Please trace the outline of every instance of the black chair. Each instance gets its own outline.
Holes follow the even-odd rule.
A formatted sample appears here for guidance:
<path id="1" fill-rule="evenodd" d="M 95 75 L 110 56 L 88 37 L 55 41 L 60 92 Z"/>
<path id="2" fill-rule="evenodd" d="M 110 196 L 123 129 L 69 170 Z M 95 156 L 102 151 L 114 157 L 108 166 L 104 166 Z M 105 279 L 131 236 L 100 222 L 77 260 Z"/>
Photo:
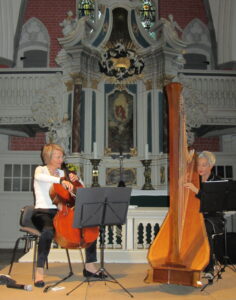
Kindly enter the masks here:
<path id="1" fill-rule="evenodd" d="M 35 243 L 34 247 L 33 256 L 33 269 L 32 276 L 34 280 L 35 274 L 36 261 L 37 251 L 37 247 L 40 235 L 40 232 L 37 230 L 32 222 L 31 218 L 33 213 L 34 207 L 35 206 L 26 206 L 21 209 L 20 220 L 20 231 L 24 234 L 16 240 L 10 265 L 9 272 L 8 272 L 9 276 L 12 270 L 16 255 L 20 241 L 24 241 L 24 252 L 27 253 L 32 247 L 32 243 Z"/>
<path id="2" fill-rule="evenodd" d="M 40 233 L 36 228 L 31 220 L 34 209 L 34 206 L 26 206 L 21 209 L 20 220 L 20 230 L 24 234 L 16 240 L 15 245 L 13 251 L 12 257 L 8 274 L 10 275 L 10 274 L 12 270 L 16 255 L 20 241 L 24 241 L 25 242 L 24 247 L 24 252 L 26 253 L 32 248 L 32 244 L 34 243 L 33 258 L 33 268 L 32 275 L 33 281 L 35 278 L 35 274 L 37 258 L 37 250 Z M 62 281 L 73 275 L 73 273 L 70 258 L 68 249 L 65 249 L 66 251 L 69 267 L 69 271 L 70 271 L 67 277 L 62 280 Z M 48 268 L 48 260 L 46 263 L 46 267 Z"/>

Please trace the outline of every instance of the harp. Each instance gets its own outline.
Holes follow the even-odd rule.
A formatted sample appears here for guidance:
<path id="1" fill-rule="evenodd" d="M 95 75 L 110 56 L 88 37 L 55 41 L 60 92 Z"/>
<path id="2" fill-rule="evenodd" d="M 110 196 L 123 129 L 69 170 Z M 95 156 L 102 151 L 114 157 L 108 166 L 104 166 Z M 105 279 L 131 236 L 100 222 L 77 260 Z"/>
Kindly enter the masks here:
<path id="1" fill-rule="evenodd" d="M 158 282 L 172 284 L 178 284 L 198 287 L 200 284 L 200 273 L 208 263 L 210 250 L 203 217 L 199 211 L 200 201 L 195 196 L 193 192 L 183 187 L 185 182 L 192 182 L 199 187 L 199 178 L 196 168 L 196 157 L 193 152 L 188 152 L 186 129 L 185 118 L 183 106 L 182 87 L 180 83 L 175 82 L 166 86 L 166 91 L 168 102 L 169 128 L 169 193 L 170 205 L 168 213 L 162 225 L 158 234 L 151 245 L 148 252 L 148 260 L 152 268 L 148 272 L 145 282 Z"/>

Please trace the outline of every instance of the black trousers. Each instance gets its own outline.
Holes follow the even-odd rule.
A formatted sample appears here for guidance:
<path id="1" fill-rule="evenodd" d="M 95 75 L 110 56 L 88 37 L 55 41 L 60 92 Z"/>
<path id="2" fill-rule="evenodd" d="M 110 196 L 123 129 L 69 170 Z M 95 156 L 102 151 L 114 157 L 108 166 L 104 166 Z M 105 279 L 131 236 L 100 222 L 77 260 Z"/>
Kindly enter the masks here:
<path id="1" fill-rule="evenodd" d="M 41 233 L 38 246 L 38 252 L 37 267 L 44 267 L 46 262 L 46 260 L 50 251 L 51 244 L 54 236 L 54 232 L 53 219 L 57 212 L 57 209 L 35 209 L 32 217 L 32 221 L 35 226 Z M 95 240 L 89 247 L 85 249 L 85 262 L 87 263 L 96 262 L 97 260 L 97 256 L 96 247 L 97 241 Z"/>
<path id="2" fill-rule="evenodd" d="M 217 244 L 216 242 L 224 233 L 224 219 L 222 214 L 216 215 L 211 216 L 206 214 L 204 217 L 205 225 L 210 247 L 210 254 L 209 263 L 205 269 L 204 271 L 207 272 L 213 272 L 215 263 L 217 249 L 216 248 Z"/>

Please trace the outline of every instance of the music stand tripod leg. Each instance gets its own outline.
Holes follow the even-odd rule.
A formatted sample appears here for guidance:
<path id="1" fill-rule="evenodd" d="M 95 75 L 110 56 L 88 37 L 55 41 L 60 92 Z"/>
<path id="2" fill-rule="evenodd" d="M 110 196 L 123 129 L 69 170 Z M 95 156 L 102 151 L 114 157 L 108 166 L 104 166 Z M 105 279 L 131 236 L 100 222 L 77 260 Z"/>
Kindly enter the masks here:
<path id="1" fill-rule="evenodd" d="M 103 270 L 104 274 L 105 274 L 112 279 L 112 281 L 105 278 L 102 280 L 118 284 L 129 296 L 133 298 L 134 297 L 121 283 L 117 280 L 104 268 Z"/>
<path id="2" fill-rule="evenodd" d="M 212 285 L 214 281 L 214 279 L 218 278 L 217 279 L 217 280 L 220 279 L 221 279 L 221 270 L 220 270 L 215 274 L 214 275 L 212 279 L 208 279 L 208 283 L 207 283 L 202 287 L 200 291 L 203 291 L 208 285 Z"/>
<path id="3" fill-rule="evenodd" d="M 133 295 L 117 280 L 105 269 L 104 264 L 104 258 L 105 240 L 105 227 L 104 225 L 100 227 L 100 235 L 101 239 L 100 252 L 100 268 L 97 272 L 101 274 L 101 278 L 100 281 L 105 281 L 115 283 L 119 285 L 130 297 L 133 297 Z M 107 279 L 110 277 L 112 280 Z"/>
<path id="4" fill-rule="evenodd" d="M 228 257 L 228 252 L 227 235 L 227 220 L 228 219 L 224 218 L 224 255 L 223 259 L 224 265 L 221 270 L 223 272 L 225 272 L 225 268 L 228 267 L 234 271 L 235 272 L 236 272 L 236 268 L 232 262 L 229 256 Z"/>
<path id="5" fill-rule="evenodd" d="M 218 279 L 222 279 L 222 275 L 221 277 L 222 272 L 220 262 L 216 259 L 216 255 L 214 253 L 213 256 L 215 261 L 215 265 L 214 263 L 215 267 L 218 263 L 219 267 L 218 271 L 213 275 L 214 276 L 210 279 L 208 279 L 208 282 L 204 285 L 203 286 L 200 291 L 202 291 L 208 286 L 213 284 L 215 279 L 218 280 Z"/>
<path id="6" fill-rule="evenodd" d="M 104 258 L 105 240 L 105 227 L 101 225 L 100 230 L 101 243 L 100 248 L 100 267 L 97 272 L 97 274 L 100 274 L 100 278 L 95 279 L 91 279 L 88 277 L 83 281 L 79 283 L 79 284 L 66 294 L 67 295 L 71 294 L 74 291 L 78 288 L 84 283 L 86 282 L 89 284 L 90 282 L 99 281 L 109 282 L 118 284 L 130 297 L 133 297 L 133 295 L 118 281 L 105 269 L 104 264 Z M 109 276 L 111 279 L 113 280 L 109 280 Z"/>
<path id="7" fill-rule="evenodd" d="M 128 207 L 130 199 L 131 192 L 131 188 L 121 187 L 119 188 L 106 188 L 78 189 L 76 201 L 75 206 L 75 210 L 74 227 L 81 228 L 92 226 L 99 226 L 100 230 L 101 246 L 100 269 L 95 273 L 99 275 L 98 278 L 92 279 L 88 278 L 83 282 L 82 282 L 70 292 L 67 295 L 73 291 L 87 281 L 88 283 L 94 281 L 109 281 L 113 283 L 117 283 L 120 287 L 132 297 L 134 296 L 126 290 L 118 281 L 105 270 L 104 265 L 105 231 L 105 225 L 121 225 L 125 223 L 127 216 Z M 112 280 L 112 281 L 106 278 L 109 276 Z"/>
<path id="8" fill-rule="evenodd" d="M 88 282 L 88 285 L 90 281 L 88 277 L 86 277 L 86 279 L 81 282 L 66 294 L 67 295 L 69 295 L 74 291 L 80 287 L 83 283 Z M 85 261 L 83 255 L 82 250 L 83 249 L 79 248 L 81 256 L 82 263 L 83 265 L 83 269 L 85 269 Z"/>
<path id="9" fill-rule="evenodd" d="M 216 238 L 221 235 L 223 234 L 221 233 L 215 233 L 213 234 L 212 235 L 212 251 L 213 251 L 212 255 L 214 263 L 214 274 L 212 274 L 212 278 L 209 278 L 207 283 L 204 285 L 203 286 L 200 291 L 203 291 L 208 285 L 212 285 L 213 284 L 215 279 L 222 279 L 222 275 L 221 277 L 222 272 L 222 268 L 220 263 L 216 256 L 215 250 L 216 246 L 215 239 Z M 218 269 L 217 272 L 215 272 L 216 268 L 217 264 L 218 265 Z"/>
<path id="10" fill-rule="evenodd" d="M 69 295 L 83 284 L 83 283 L 88 282 L 89 283 L 88 279 L 85 279 L 85 280 L 81 282 L 70 291 L 67 293 L 65 294 L 68 295 Z"/>

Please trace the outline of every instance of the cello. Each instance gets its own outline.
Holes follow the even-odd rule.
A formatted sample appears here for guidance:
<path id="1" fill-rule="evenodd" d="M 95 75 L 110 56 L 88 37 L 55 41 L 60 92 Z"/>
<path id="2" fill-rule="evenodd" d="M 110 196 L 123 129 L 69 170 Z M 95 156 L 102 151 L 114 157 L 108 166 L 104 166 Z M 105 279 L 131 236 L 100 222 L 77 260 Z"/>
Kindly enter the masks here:
<path id="1" fill-rule="evenodd" d="M 99 227 L 79 228 L 73 228 L 74 213 L 74 209 L 76 190 L 79 188 L 84 188 L 84 186 L 79 180 L 72 183 L 74 187 L 73 193 L 71 193 L 60 184 L 55 183 L 52 185 L 49 193 L 53 203 L 57 205 L 59 209 L 53 220 L 55 231 L 54 240 L 63 248 L 71 249 L 78 248 L 86 248 L 90 246 L 92 242 L 96 240 L 99 234 Z M 64 171 L 66 175 L 65 180 L 69 180 L 68 171 L 65 167 Z"/>
<path id="2" fill-rule="evenodd" d="M 148 270 L 145 280 L 146 283 L 155 282 L 174 284 L 178 284 L 197 287 L 201 286 L 200 277 L 201 271 L 205 268 L 208 263 L 210 250 L 204 222 L 203 215 L 199 212 L 200 202 L 195 196 L 193 192 L 183 187 L 185 182 L 192 182 L 195 186 L 199 187 L 199 178 L 196 168 L 196 155 L 188 151 L 185 123 L 185 119 L 183 98 L 181 97 L 182 87 L 180 83 L 175 82 L 166 85 L 166 91 L 168 102 L 169 124 L 169 197 L 170 205 L 168 213 L 158 233 L 148 251 L 147 259 L 152 268 Z"/>

